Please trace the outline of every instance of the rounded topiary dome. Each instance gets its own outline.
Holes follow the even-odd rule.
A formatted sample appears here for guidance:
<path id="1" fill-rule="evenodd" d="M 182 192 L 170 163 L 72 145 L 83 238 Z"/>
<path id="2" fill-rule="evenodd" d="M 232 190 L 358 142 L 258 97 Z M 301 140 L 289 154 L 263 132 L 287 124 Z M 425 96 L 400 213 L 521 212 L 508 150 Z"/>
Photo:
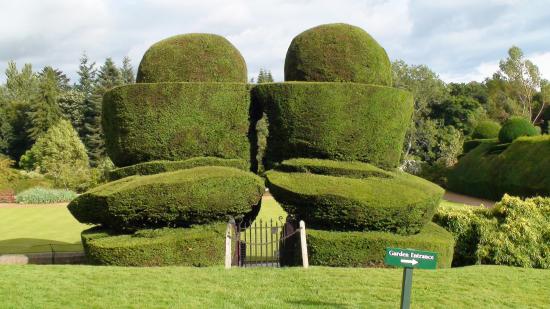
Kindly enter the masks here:
<path id="1" fill-rule="evenodd" d="M 304 31 L 293 39 L 287 52 L 284 71 L 286 81 L 309 81 L 332 82 L 352 82 L 391 86 L 392 73 L 390 61 L 384 49 L 365 31 L 358 27 L 346 24 L 326 24 Z"/>
<path id="2" fill-rule="evenodd" d="M 228 40 L 220 35 L 198 33 L 178 35 L 160 41 L 151 46 L 144 55 L 139 66 L 137 74 L 137 82 L 145 83 L 168 82 L 232 82 L 247 83 L 247 70 L 245 61 L 240 53 Z"/>
<path id="3" fill-rule="evenodd" d="M 499 123 L 491 120 L 483 120 L 485 121 L 480 121 L 474 129 L 474 130 L 472 134 L 472 138 L 477 139 L 487 139 L 494 138 L 498 137 L 501 127 Z"/>
<path id="4" fill-rule="evenodd" d="M 520 117 L 512 117 L 506 121 L 500 130 L 498 137 L 500 142 L 505 143 L 511 143 L 517 138 L 521 136 L 532 136 L 539 135 L 537 128 L 528 120 L 524 118 Z"/>

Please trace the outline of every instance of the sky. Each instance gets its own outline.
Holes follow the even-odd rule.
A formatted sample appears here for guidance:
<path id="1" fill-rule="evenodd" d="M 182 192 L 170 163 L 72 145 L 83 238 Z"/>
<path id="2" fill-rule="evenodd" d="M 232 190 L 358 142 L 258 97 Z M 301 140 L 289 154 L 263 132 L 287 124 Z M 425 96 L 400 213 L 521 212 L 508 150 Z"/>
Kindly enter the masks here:
<path id="1" fill-rule="evenodd" d="M 425 64 L 447 82 L 481 81 L 497 71 L 499 60 L 506 58 L 508 49 L 513 45 L 519 46 L 528 58 L 538 65 L 543 77 L 550 79 L 550 0 L 458 0 L 454 1 L 402 0 L 148 0 L 139 1 L 119 0 L 34 0 L 0 0 L 0 72 L 4 72 L 8 61 L 13 60 L 20 66 L 31 62 L 36 71 L 47 65 L 61 69 L 75 82 L 80 57 L 84 51 L 94 61 L 102 63 L 106 57 L 111 57 L 120 65 L 124 56 L 129 56 L 136 70 L 143 54 L 151 44 L 175 34 L 204 32 L 223 35 L 239 49 L 247 62 L 249 77 L 255 77 L 261 67 L 270 70 L 278 82 L 283 80 L 284 57 L 292 38 L 307 29 L 325 23 L 343 22 L 361 27 L 371 34 L 386 50 L 391 60 L 401 59 L 410 64 Z M 0 82 L 5 80 L 4 74 L 0 74 Z"/>

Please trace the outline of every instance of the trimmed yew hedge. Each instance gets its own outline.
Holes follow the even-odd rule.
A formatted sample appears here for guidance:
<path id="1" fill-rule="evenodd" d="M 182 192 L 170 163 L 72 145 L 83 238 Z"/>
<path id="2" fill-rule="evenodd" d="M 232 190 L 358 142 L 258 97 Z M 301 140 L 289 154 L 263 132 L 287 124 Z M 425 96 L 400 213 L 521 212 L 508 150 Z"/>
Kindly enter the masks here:
<path id="1" fill-rule="evenodd" d="M 226 224 L 214 224 L 212 225 L 205 225 L 188 228 L 168 228 L 153 230 L 141 230 L 133 234 L 126 234 L 120 235 L 100 227 L 91 228 L 82 232 L 82 242 L 87 257 L 90 263 L 104 265 L 129 266 L 167 266 L 171 265 L 188 266 L 206 266 L 223 265 L 225 250 L 225 232 Z"/>
<path id="2" fill-rule="evenodd" d="M 115 164 L 121 167 L 154 160 L 167 160 L 176 161 L 201 156 L 209 156 L 222 158 L 250 160 L 249 123 L 250 93 L 247 84 L 225 83 L 157 83 L 153 84 L 135 84 L 118 87 L 107 92 L 104 97 L 102 113 L 107 152 Z"/>
<path id="3" fill-rule="evenodd" d="M 450 268 L 452 263 L 455 243 L 453 235 L 434 223 L 429 222 L 418 234 L 405 236 L 384 232 L 360 232 L 354 231 L 348 232 L 317 230 L 307 227 L 307 241 L 309 260 L 310 265 L 341 267 L 361 267 L 380 266 L 384 265 L 385 248 L 389 247 L 410 248 L 438 252 L 437 268 Z M 297 253 L 292 264 L 300 264 L 301 258 Z"/>
<path id="4" fill-rule="evenodd" d="M 177 35 L 160 41 L 151 46 L 144 55 L 138 69 L 136 82 L 141 83 L 178 82 L 229 82 L 246 83 L 248 79 L 246 63 L 239 51 L 225 38 L 216 34 L 193 33 L 189 34 Z"/>
<path id="5" fill-rule="evenodd" d="M 311 160 L 309 166 L 307 160 L 302 160 L 303 169 L 311 171 L 310 166 L 325 165 L 324 174 L 314 174 L 307 172 L 288 173 L 272 170 L 266 173 L 269 190 L 290 216 L 298 220 L 304 220 L 311 227 L 315 229 L 332 230 L 359 230 L 384 231 L 406 235 L 417 233 L 427 223 L 431 220 L 443 194 L 443 189 L 423 179 L 404 173 L 393 173 L 387 172 L 381 177 L 376 175 L 382 171 L 367 164 L 356 162 L 352 163 L 331 161 Z M 361 172 L 350 172 L 352 177 L 342 177 L 343 171 L 354 169 Z M 375 171 L 373 174 L 360 174 L 367 170 Z M 293 165 L 283 162 L 283 166 Z M 359 169 L 356 165 L 363 165 Z"/>
<path id="6" fill-rule="evenodd" d="M 202 166 L 221 166 L 232 167 L 247 171 L 249 165 L 247 161 L 238 159 L 223 159 L 212 157 L 197 157 L 181 161 L 171 161 L 161 160 L 141 163 L 130 166 L 115 169 L 109 172 L 109 179 L 112 181 L 126 177 L 136 175 L 150 175 Z"/>
<path id="7" fill-rule="evenodd" d="M 356 26 L 341 24 L 326 24 L 312 28 L 301 33 L 292 40 L 286 55 L 284 71 L 286 81 L 352 82 L 390 86 L 392 82 L 392 73 L 390 61 L 384 49 L 364 30 Z"/>
<path id="8" fill-rule="evenodd" d="M 510 144 L 500 144 L 495 139 L 485 141 L 463 156 L 447 176 L 448 188 L 453 191 L 474 196 L 498 200 L 506 193 L 512 195 L 524 197 L 539 196 L 550 196 L 550 160 L 542 159 L 550 157 L 550 135 L 530 137 L 519 137 Z"/>
<path id="9" fill-rule="evenodd" d="M 197 167 L 178 171 L 146 176 L 131 176 L 99 186 L 78 197 L 69 204 L 68 208 L 75 218 L 82 223 L 93 224 L 100 224 L 107 228 L 120 231 L 148 228 L 187 226 L 214 222 L 225 221 L 231 216 L 238 219 L 256 211 L 265 189 L 263 180 L 254 174 L 233 168 L 225 167 Z"/>
<path id="10" fill-rule="evenodd" d="M 392 168 L 397 166 L 400 158 L 405 134 L 410 122 L 413 108 L 413 100 L 411 93 L 393 88 L 353 83 L 288 82 L 256 85 L 252 90 L 253 111 L 254 117 L 266 113 L 269 123 L 269 134 L 267 138 L 267 148 L 264 160 L 267 167 L 286 159 L 298 157 L 311 157 L 336 160 L 354 160 L 372 163 L 383 168 Z"/>

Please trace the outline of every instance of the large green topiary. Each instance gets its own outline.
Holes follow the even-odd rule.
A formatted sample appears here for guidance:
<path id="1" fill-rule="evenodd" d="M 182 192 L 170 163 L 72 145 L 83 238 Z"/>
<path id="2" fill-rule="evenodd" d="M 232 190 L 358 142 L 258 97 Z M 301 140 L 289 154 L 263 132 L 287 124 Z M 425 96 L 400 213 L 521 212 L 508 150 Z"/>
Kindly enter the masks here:
<path id="1" fill-rule="evenodd" d="M 115 169 L 109 172 L 109 179 L 112 181 L 126 177 L 136 175 L 150 175 L 190 168 L 202 166 L 223 166 L 232 167 L 244 170 L 248 170 L 249 162 L 241 159 L 224 159 L 212 157 L 196 157 L 190 159 L 179 161 L 172 161 L 160 160 L 141 163 L 125 167 Z"/>
<path id="2" fill-rule="evenodd" d="M 520 117 L 512 117 L 506 121 L 500 130 L 498 136 L 500 142 L 505 143 L 509 143 L 513 141 L 517 138 L 521 136 L 532 136 L 539 135 L 539 133 L 535 127 L 530 121 L 524 118 Z"/>
<path id="3" fill-rule="evenodd" d="M 489 120 L 485 120 L 479 122 L 474 129 L 472 136 L 473 139 L 484 139 L 497 138 L 499 134 L 501 127 L 499 123 L 495 121 Z"/>
<path id="4" fill-rule="evenodd" d="M 264 190 L 263 179 L 249 172 L 227 167 L 213 167 L 200 167 L 146 176 L 132 176 L 102 185 L 87 192 L 71 202 L 68 207 L 73 216 L 82 223 L 99 224 L 114 230 L 133 230 L 141 228 L 151 228 L 171 226 L 187 226 L 227 220 L 230 215 L 238 219 L 254 211 L 254 206 L 258 205 Z"/>
<path id="5" fill-rule="evenodd" d="M 167 228 L 155 230 L 140 230 L 134 234 L 120 235 L 99 227 L 86 230 L 82 232 L 82 242 L 87 257 L 90 263 L 104 265 L 129 266 L 166 266 L 170 265 L 189 266 L 206 266 L 223 265 L 225 252 L 225 230 L 226 224 L 214 224 L 184 228 Z"/>
<path id="6" fill-rule="evenodd" d="M 366 32 L 361 28 L 346 24 L 325 24 L 305 31 L 294 38 L 288 49 L 285 61 L 285 81 L 350 82 L 391 86 L 392 71 L 389 59 L 384 49 Z"/>
<path id="7" fill-rule="evenodd" d="M 462 157 L 457 164 L 447 175 L 449 190 L 470 195 L 497 200 L 507 193 L 512 195 L 525 197 L 538 196 L 550 196 L 550 160 L 540 159 L 550 157 L 550 135 L 530 137 L 519 137 L 510 144 L 500 145 L 498 140 L 486 140 Z"/>
<path id="8" fill-rule="evenodd" d="M 158 42 L 151 46 L 144 55 L 138 69 L 137 78 L 137 83 L 180 82 L 230 82 L 247 83 L 247 70 L 245 61 L 240 53 L 228 40 L 221 36 L 213 34 L 194 33 L 190 34 L 177 35 Z"/>
<path id="9" fill-rule="evenodd" d="M 267 148 L 264 161 L 267 167 L 292 157 L 312 157 L 336 160 L 354 160 L 366 162 L 385 168 L 393 168 L 398 165 L 401 154 L 404 137 L 410 122 L 413 108 L 413 100 L 410 93 L 393 88 L 353 83 L 328 83 L 292 82 L 290 83 L 275 83 L 258 85 L 253 88 L 252 93 L 254 116 L 258 117 L 264 110 L 269 120 L 269 134 L 267 140 Z"/>
<path id="10" fill-rule="evenodd" d="M 115 164 L 120 167 L 155 160 L 169 160 L 176 161 L 201 156 L 211 156 L 220 158 L 249 160 L 251 156 L 249 138 L 249 90 L 247 84 L 223 83 L 158 83 L 154 84 L 134 84 L 115 88 L 105 94 L 103 102 L 103 127 L 105 134 L 107 152 Z"/>
<path id="11" fill-rule="evenodd" d="M 451 267 L 455 242 L 452 235 L 444 229 L 433 223 L 427 223 L 418 234 L 405 236 L 384 232 L 357 232 L 353 231 L 349 232 L 319 230 L 307 228 L 307 241 L 309 260 L 310 265 L 341 267 L 379 267 L 384 265 L 385 248 L 389 247 L 410 248 L 438 252 L 437 268 L 447 268 Z M 300 264 L 299 250 L 295 250 L 294 262 L 286 262 L 290 264 Z"/>
<path id="12" fill-rule="evenodd" d="M 338 230 L 360 230 L 385 231 L 402 234 L 415 234 L 432 218 L 444 191 L 438 186 L 420 178 L 403 173 L 387 172 L 368 164 L 356 162 L 343 162 L 307 159 L 283 161 L 281 169 L 286 170 L 296 168 L 295 172 L 268 171 L 266 175 L 270 191 L 291 217 L 307 222 L 313 229 Z"/>

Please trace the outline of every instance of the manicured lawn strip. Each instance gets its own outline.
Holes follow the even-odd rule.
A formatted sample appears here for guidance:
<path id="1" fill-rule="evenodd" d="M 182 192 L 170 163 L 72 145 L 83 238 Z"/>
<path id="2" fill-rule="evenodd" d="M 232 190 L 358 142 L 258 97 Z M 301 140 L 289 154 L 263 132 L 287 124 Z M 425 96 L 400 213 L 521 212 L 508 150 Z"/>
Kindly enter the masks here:
<path id="1" fill-rule="evenodd" d="M 65 206 L 57 206 L 46 205 L 42 206 L 30 206 L 27 208 L 4 208 L 0 207 L 0 254 L 7 253 L 51 252 L 51 247 L 47 244 L 54 244 L 54 250 L 59 251 L 81 251 L 82 247 L 80 243 L 80 232 L 90 226 L 81 224 L 72 216 Z"/>
<path id="2" fill-rule="evenodd" d="M 166 267 L 162 268 L 142 268 L 75 266 L 30 266 L 0 266 L 0 296 L 3 308 L 203 308 L 397 308 L 399 304 L 402 271 L 398 269 L 363 269 L 314 267 L 309 269 L 295 268 L 274 269 L 270 268 L 242 269 Z M 472 267 L 427 271 L 415 270 L 413 279 L 412 308 L 545 308 L 548 303 L 550 271 L 496 266 L 472 266 Z"/>

